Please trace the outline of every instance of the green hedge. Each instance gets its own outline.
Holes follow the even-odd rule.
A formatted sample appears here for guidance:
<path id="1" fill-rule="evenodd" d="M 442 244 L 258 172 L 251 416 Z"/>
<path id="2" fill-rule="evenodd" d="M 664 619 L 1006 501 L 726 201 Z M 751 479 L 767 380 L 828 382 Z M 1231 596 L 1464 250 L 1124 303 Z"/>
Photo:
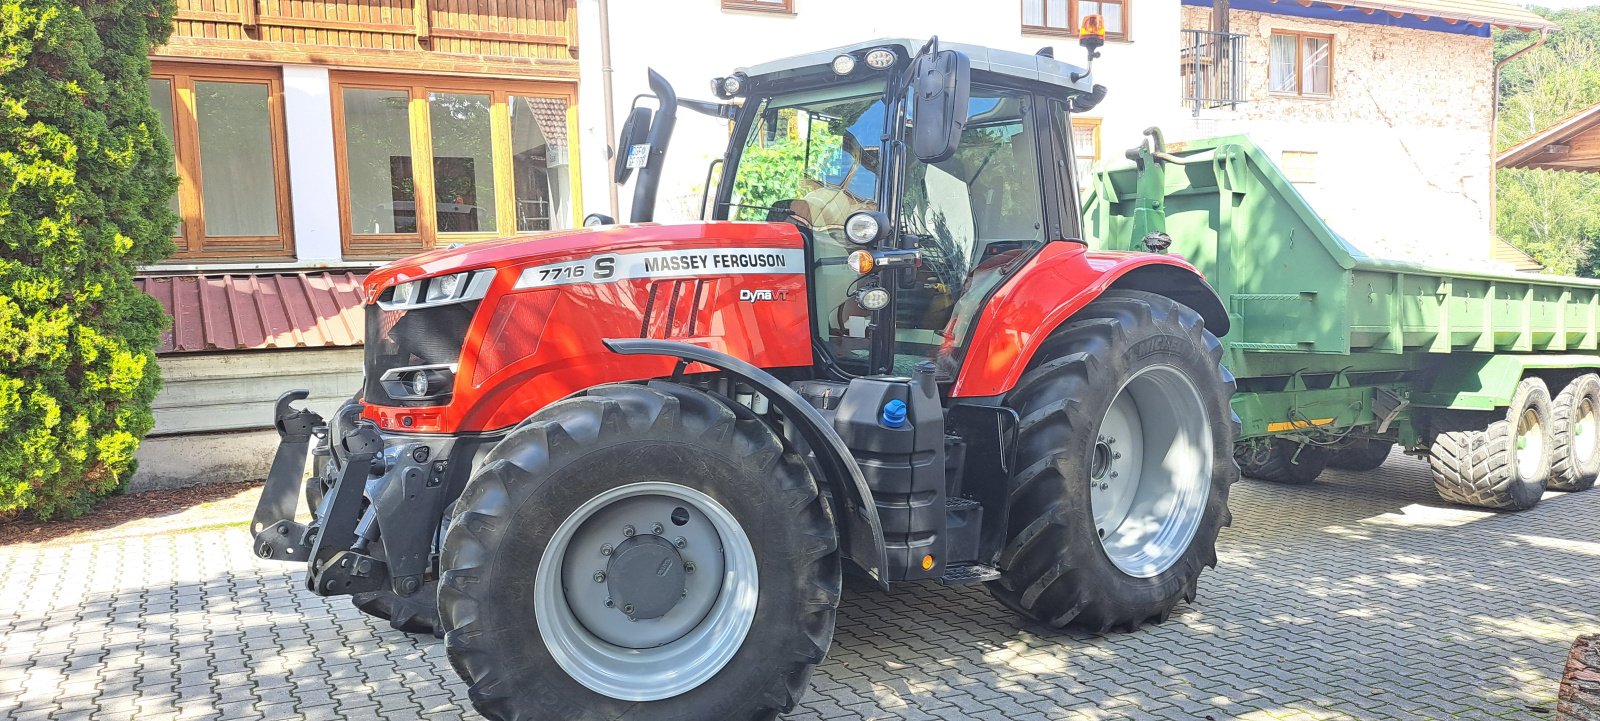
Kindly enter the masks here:
<path id="1" fill-rule="evenodd" d="M 0 514 L 13 515 L 24 509 L 41 518 L 76 516 L 128 479 L 139 440 L 153 425 L 150 405 L 159 383 L 153 348 L 167 323 L 159 306 L 133 286 L 134 266 L 157 261 L 172 252 L 170 233 L 177 220 L 167 205 L 175 189 L 171 150 L 148 98 L 149 50 L 167 38 L 174 9 L 173 0 L 0 0 Z"/>

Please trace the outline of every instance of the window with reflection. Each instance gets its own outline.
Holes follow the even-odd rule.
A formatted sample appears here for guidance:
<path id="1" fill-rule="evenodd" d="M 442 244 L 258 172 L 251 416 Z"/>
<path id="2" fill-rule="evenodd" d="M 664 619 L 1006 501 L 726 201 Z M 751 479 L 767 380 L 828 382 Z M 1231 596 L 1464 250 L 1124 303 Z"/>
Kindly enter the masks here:
<path id="1" fill-rule="evenodd" d="M 178 248 L 173 259 L 282 259 L 291 254 L 286 142 L 282 114 L 282 86 L 278 70 L 270 68 L 157 63 L 153 68 L 149 86 L 151 101 L 174 152 L 174 170 L 179 177 L 179 190 L 171 205 L 181 219 L 174 233 Z"/>

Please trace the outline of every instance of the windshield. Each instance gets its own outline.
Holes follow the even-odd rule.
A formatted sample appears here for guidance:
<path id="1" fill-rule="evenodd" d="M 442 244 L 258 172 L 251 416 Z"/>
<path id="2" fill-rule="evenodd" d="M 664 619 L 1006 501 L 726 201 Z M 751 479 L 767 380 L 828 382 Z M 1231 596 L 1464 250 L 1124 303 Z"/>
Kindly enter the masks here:
<path id="1" fill-rule="evenodd" d="M 884 110 L 880 87 L 835 88 L 824 95 L 814 91 L 762 100 L 760 111 L 741 152 L 732 191 L 730 218 L 738 220 L 761 221 L 793 218 L 815 229 L 840 228 L 848 214 L 864 208 L 875 208 Z"/>
<path id="2" fill-rule="evenodd" d="M 791 221 L 810 229 L 814 270 L 810 296 L 817 327 L 837 357 L 866 354 L 868 315 L 851 298 L 852 286 L 862 278 L 845 264 L 848 254 L 856 248 L 844 236 L 843 223 L 855 211 L 878 208 L 878 184 L 885 113 L 882 84 L 865 84 L 771 97 L 762 102 L 738 160 L 727 218 L 750 221 Z"/>

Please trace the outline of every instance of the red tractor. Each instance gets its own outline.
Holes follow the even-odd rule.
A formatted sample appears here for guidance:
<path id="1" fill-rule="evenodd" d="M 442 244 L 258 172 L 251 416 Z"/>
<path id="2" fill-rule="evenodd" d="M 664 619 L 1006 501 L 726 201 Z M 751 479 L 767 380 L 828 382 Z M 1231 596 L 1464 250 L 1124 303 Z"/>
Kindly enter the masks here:
<path id="1" fill-rule="evenodd" d="M 1052 58 L 977 47 L 886 39 L 755 66 L 715 80 L 719 102 L 678 100 L 666 80 L 651 72 L 655 109 L 635 108 L 621 135 L 617 180 L 638 171 L 630 224 L 595 216 L 585 227 L 436 250 L 388 265 L 367 277 L 365 382 L 360 394 L 327 420 L 291 406 L 305 391 L 280 398 L 276 421 L 282 440 L 252 526 L 258 556 L 307 563 L 307 588 L 320 595 L 353 595 L 356 605 L 406 631 L 439 633 L 478 710 L 491 719 L 768 719 L 794 706 L 829 647 L 845 572 L 879 583 L 984 583 L 999 604 L 1040 624 L 1101 632 L 1165 620 L 1180 600 L 1193 600 L 1202 568 L 1213 565 L 1234 465 L 1233 376 L 1219 364 L 1229 315 L 1201 276 L 1182 259 L 1162 254 L 1088 252 L 1082 242 L 1069 118 L 1105 97 L 1086 70 Z M 733 121 L 709 221 L 670 225 L 650 223 L 663 156 L 680 107 Z M 312 523 L 293 521 L 303 481 Z"/>

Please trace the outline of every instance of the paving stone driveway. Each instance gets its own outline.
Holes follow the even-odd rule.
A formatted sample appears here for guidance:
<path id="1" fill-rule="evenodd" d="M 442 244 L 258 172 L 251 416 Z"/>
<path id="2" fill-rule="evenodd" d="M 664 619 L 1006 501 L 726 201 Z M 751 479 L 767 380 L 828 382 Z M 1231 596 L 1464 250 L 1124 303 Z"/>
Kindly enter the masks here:
<path id="1" fill-rule="evenodd" d="M 1600 492 L 1550 496 L 1530 513 L 1498 515 L 1446 507 L 1436 500 L 1422 464 L 1396 454 L 1382 470 L 1364 475 L 1333 471 L 1311 488 L 1285 488 L 1245 481 L 1232 494 L 1236 524 L 1222 536 L 1220 570 L 1203 575 L 1200 597 L 1163 626 L 1104 637 L 1057 633 L 1021 624 L 976 588 L 915 587 L 848 594 L 830 657 L 814 677 L 811 692 L 789 719 L 1308 719 L 1549 718 L 1565 650 L 1575 634 L 1600 632 Z M 398 633 L 357 613 L 344 599 L 323 600 L 300 590 L 301 573 L 253 558 L 241 527 L 61 546 L 0 548 L 0 717 L 16 719 L 476 718 L 437 641 Z"/>

